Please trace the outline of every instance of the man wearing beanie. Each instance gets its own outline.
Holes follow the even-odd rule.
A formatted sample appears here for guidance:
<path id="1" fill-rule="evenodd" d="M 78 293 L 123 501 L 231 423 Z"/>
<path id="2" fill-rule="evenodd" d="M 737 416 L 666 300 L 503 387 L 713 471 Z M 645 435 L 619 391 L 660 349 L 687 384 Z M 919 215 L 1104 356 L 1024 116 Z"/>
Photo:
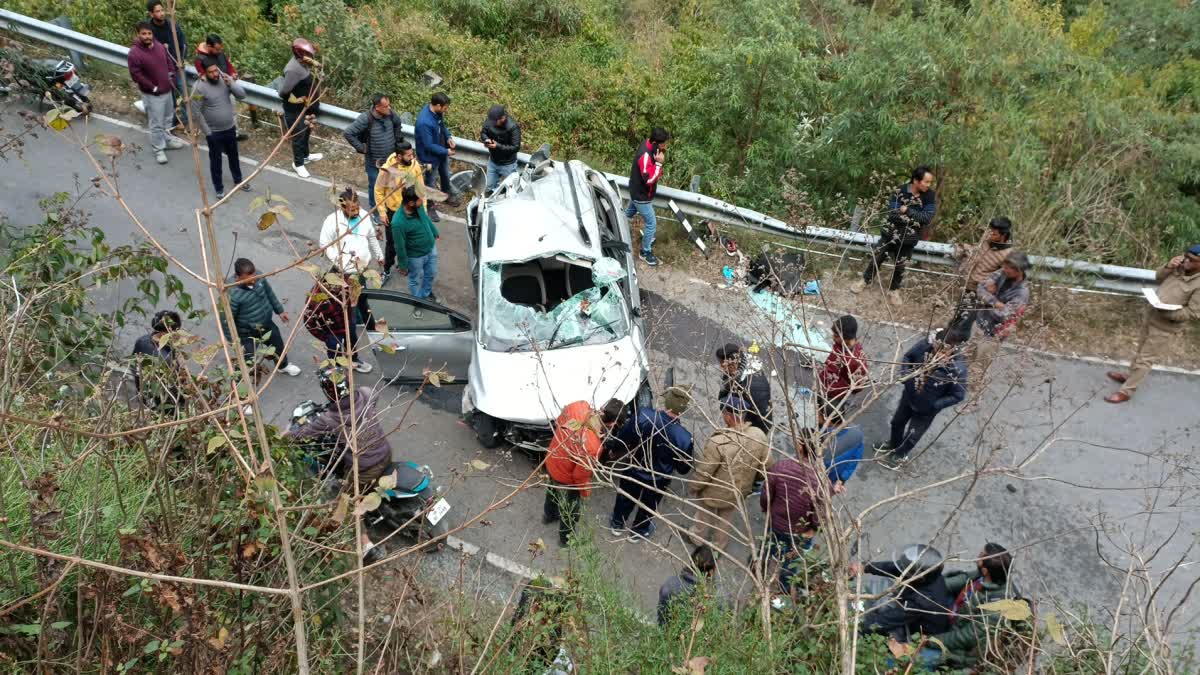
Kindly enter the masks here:
<path id="1" fill-rule="evenodd" d="M 692 400 L 691 385 L 669 387 L 663 394 L 663 411 L 640 407 L 617 434 L 617 438 L 629 449 L 629 453 L 612 467 L 617 477 L 617 494 L 609 525 L 614 536 L 623 535 L 630 516 L 637 510 L 629 529 L 632 534 L 630 541 L 636 542 L 650 537 L 655 529 L 653 519 L 660 501 L 670 486 L 671 478 L 675 473 L 685 474 L 690 471 L 693 452 L 693 437 L 680 423 L 679 418 L 688 408 Z"/>
<path id="2" fill-rule="evenodd" d="M 1179 340 L 1187 322 L 1200 318 L 1200 243 L 1188 249 L 1183 255 L 1175 256 L 1155 274 L 1158 285 L 1156 292 L 1160 304 L 1168 306 L 1178 306 L 1178 309 L 1163 309 L 1147 306 L 1136 352 L 1128 374 L 1112 370 L 1106 374 L 1109 378 L 1122 384 L 1119 390 L 1105 398 L 1107 402 L 1117 404 L 1129 401 L 1141 382 L 1149 373 L 1154 363 L 1161 360 L 1173 342 Z"/>

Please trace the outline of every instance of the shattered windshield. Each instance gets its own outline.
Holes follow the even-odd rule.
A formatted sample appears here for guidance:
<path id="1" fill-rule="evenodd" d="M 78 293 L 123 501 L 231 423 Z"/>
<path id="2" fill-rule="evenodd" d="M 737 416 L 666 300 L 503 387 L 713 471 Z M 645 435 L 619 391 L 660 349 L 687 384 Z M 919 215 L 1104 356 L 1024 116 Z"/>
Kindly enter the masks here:
<path id="1" fill-rule="evenodd" d="M 481 274 L 482 293 L 481 342 L 488 351 L 525 351 L 548 350 L 581 345 L 605 344 L 627 336 L 629 332 L 628 313 L 619 283 L 627 274 L 616 259 L 604 257 L 594 263 L 564 255 L 556 255 L 519 263 L 495 263 L 486 265 Z"/>

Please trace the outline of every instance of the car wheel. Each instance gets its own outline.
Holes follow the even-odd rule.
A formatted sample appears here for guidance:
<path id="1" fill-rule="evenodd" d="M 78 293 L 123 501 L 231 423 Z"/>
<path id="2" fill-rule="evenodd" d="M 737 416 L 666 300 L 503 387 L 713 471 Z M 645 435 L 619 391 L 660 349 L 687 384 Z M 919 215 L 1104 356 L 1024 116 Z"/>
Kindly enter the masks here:
<path id="1" fill-rule="evenodd" d="M 473 418 L 473 427 L 476 433 L 479 443 L 485 448 L 491 449 L 499 446 L 502 440 L 502 430 L 500 421 L 491 416 L 481 412 L 476 412 Z"/>
<path id="2" fill-rule="evenodd" d="M 638 409 L 643 408 L 653 408 L 654 396 L 648 380 L 644 380 L 639 388 L 634 400 L 634 404 Z"/>

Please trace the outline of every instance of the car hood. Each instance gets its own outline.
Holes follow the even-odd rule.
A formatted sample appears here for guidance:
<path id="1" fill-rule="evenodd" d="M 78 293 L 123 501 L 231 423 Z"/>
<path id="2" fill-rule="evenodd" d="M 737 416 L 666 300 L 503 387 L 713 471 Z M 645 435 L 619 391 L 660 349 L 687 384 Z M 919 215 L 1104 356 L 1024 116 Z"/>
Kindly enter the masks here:
<path id="1" fill-rule="evenodd" d="M 549 425 L 567 403 L 585 399 L 598 408 L 613 397 L 627 403 L 634 399 L 646 373 L 644 352 L 633 336 L 606 344 L 581 346 L 538 352 L 498 352 L 485 350 L 476 343 L 470 370 L 468 385 L 473 406 L 484 413 L 505 421 L 535 425 Z"/>

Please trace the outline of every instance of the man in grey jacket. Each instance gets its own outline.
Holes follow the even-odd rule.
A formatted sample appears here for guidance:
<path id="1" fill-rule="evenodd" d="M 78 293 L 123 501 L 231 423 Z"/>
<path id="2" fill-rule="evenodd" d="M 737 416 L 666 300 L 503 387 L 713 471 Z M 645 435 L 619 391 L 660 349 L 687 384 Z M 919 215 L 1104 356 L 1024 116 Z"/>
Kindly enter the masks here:
<path id="1" fill-rule="evenodd" d="M 1004 260 L 1000 269 L 977 285 L 976 294 L 979 303 L 975 320 L 981 334 L 971 343 L 974 353 L 970 357 L 972 377 L 975 381 L 971 387 L 972 397 L 960 412 L 967 413 L 977 409 L 980 397 L 985 387 L 984 378 L 1000 347 L 1000 343 L 1013 332 L 1017 323 L 1028 307 L 1030 295 L 1027 273 L 1031 266 L 1027 255 L 1019 251 L 1012 251 Z"/>
<path id="2" fill-rule="evenodd" d="M 273 320 L 273 315 L 278 314 L 285 324 L 291 319 L 265 278 L 258 278 L 254 263 L 246 258 L 238 258 L 233 265 L 235 274 L 226 290 L 230 304 L 238 339 L 242 345 L 247 362 L 252 364 L 258 342 L 266 342 L 275 352 L 269 358 L 277 360 L 280 370 L 291 376 L 297 376 L 302 372 L 299 367 L 288 362 L 280 329 Z M 221 326 L 226 339 L 233 341 L 232 331 L 222 315 Z"/>
<path id="3" fill-rule="evenodd" d="M 382 218 L 376 211 L 375 185 L 381 166 L 387 158 L 397 151 L 404 139 L 401 120 L 392 109 L 389 97 L 381 93 L 375 93 L 372 98 L 372 107 L 358 116 L 343 132 L 343 136 L 358 153 L 364 155 L 366 172 L 368 180 L 368 192 L 371 215 L 378 222 Z"/>
<path id="4" fill-rule="evenodd" d="M 240 82 L 220 70 L 216 63 L 211 63 L 205 70 L 204 75 L 192 88 L 192 108 L 199 113 L 193 115 L 206 139 L 209 149 L 210 171 L 213 186 L 218 200 L 224 196 L 222 155 L 227 156 L 231 175 L 235 185 L 241 184 L 240 189 L 249 193 L 250 187 L 248 183 L 243 184 L 239 158 L 234 106 L 230 95 L 240 101 L 245 99 L 246 93 Z"/>

